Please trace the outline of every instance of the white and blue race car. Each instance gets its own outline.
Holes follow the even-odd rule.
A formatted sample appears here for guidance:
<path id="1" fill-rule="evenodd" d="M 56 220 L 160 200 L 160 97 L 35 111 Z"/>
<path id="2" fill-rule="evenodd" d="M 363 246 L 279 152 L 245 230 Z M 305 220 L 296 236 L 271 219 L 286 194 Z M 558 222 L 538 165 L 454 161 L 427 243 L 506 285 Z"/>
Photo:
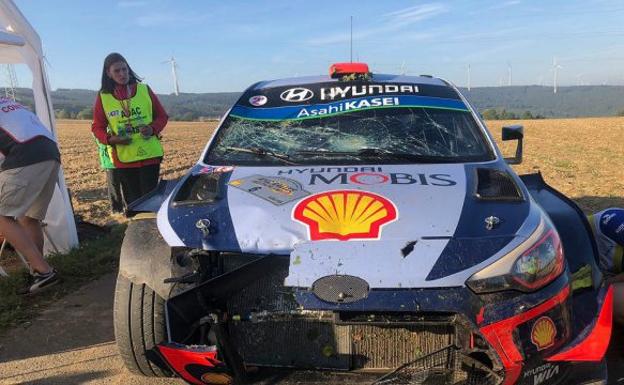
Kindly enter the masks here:
<path id="1" fill-rule="evenodd" d="M 398 384 L 606 384 L 605 356 L 611 330 L 612 294 L 598 269 L 596 246 L 584 215 L 573 202 L 547 185 L 538 174 L 518 177 L 507 164 L 521 162 L 523 132 L 520 126 L 503 127 L 503 140 L 517 140 L 516 157 L 503 158 L 480 116 L 455 86 L 439 78 L 372 74 L 364 63 L 344 63 L 331 66 L 330 75 L 259 82 L 248 88 L 221 121 L 197 164 L 179 181 L 162 181 L 159 188 L 130 206 L 134 215 L 123 242 L 115 301 L 115 334 L 123 360 L 130 371 L 148 376 L 178 376 L 191 384 L 221 384 L 295 382 Z"/>

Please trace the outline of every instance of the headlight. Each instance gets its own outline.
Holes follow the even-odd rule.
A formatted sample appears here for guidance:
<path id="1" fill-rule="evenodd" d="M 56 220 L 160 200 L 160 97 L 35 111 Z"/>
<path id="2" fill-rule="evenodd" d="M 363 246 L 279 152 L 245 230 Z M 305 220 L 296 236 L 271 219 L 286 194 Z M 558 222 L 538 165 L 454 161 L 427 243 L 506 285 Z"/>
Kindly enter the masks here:
<path id="1" fill-rule="evenodd" d="M 565 270 L 565 261 L 561 241 L 557 232 L 547 218 L 543 218 L 537 228 L 528 239 L 507 255 L 473 275 L 466 282 L 467 286 L 477 293 L 486 293 L 504 290 L 517 290 L 525 292 L 534 291 L 546 285 L 558 277 Z"/>

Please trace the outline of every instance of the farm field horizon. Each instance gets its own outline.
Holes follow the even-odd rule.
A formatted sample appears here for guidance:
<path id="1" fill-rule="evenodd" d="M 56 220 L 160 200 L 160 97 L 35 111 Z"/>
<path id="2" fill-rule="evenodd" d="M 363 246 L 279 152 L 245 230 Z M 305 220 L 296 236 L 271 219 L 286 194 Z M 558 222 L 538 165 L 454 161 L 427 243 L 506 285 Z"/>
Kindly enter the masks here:
<path id="1" fill-rule="evenodd" d="M 572 199 L 587 213 L 615 206 L 624 206 L 624 167 L 624 117 L 497 121 L 486 121 L 505 157 L 513 155 L 516 141 L 506 143 L 500 141 L 501 127 L 511 124 L 522 124 L 525 130 L 523 164 L 512 166 L 518 174 L 541 172 L 546 182 Z M 90 120 L 57 120 L 57 127 L 65 179 L 70 192 L 76 217 L 88 222 L 104 225 L 125 220 L 122 215 L 111 215 L 107 197 L 105 172 L 100 169 L 96 147 L 90 129 Z M 161 167 L 161 179 L 173 179 L 182 176 L 197 160 L 216 126 L 216 121 L 202 122 L 170 122 L 163 133 L 165 157 Z"/>

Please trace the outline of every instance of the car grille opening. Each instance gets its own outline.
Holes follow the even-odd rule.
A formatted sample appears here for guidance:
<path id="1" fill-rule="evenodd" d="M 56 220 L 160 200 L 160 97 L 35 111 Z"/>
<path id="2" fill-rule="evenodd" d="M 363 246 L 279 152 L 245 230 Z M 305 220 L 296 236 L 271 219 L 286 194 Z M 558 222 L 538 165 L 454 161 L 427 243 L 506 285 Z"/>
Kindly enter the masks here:
<path id="1" fill-rule="evenodd" d="M 471 336 L 459 315 L 447 313 L 386 313 L 306 311 L 296 302 L 293 290 L 282 285 L 288 273 L 287 267 L 272 272 L 256 280 L 243 290 L 229 298 L 226 305 L 230 319 L 228 329 L 232 344 L 246 365 L 267 368 L 284 368 L 326 370 L 366 374 L 378 378 L 388 373 L 395 373 L 390 377 L 386 377 L 387 384 L 496 384 L 494 371 L 480 360 L 467 356 L 459 346 L 466 346 L 465 338 Z M 241 265 L 235 261 L 241 257 L 230 254 L 232 261 L 224 263 L 225 267 Z"/>
<path id="2" fill-rule="evenodd" d="M 450 384 L 473 385 L 494 385 L 499 384 L 502 380 L 499 375 L 487 367 L 482 365 L 475 361 L 471 361 L 469 357 L 462 354 L 459 349 L 453 345 L 449 345 L 402 366 L 386 374 L 375 381 L 372 385 L 409 385 Z"/>

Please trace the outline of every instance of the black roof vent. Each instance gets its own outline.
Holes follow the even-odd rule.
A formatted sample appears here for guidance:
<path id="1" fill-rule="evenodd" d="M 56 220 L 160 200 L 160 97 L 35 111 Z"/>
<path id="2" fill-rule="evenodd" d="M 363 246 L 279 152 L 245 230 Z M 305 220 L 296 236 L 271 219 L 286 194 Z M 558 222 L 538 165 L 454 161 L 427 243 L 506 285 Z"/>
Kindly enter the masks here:
<path id="1" fill-rule="evenodd" d="M 521 192 L 514 180 L 508 172 L 496 169 L 484 168 L 479 168 L 477 171 L 477 185 L 476 198 L 484 200 L 513 201 L 522 201 L 524 200 Z"/>

